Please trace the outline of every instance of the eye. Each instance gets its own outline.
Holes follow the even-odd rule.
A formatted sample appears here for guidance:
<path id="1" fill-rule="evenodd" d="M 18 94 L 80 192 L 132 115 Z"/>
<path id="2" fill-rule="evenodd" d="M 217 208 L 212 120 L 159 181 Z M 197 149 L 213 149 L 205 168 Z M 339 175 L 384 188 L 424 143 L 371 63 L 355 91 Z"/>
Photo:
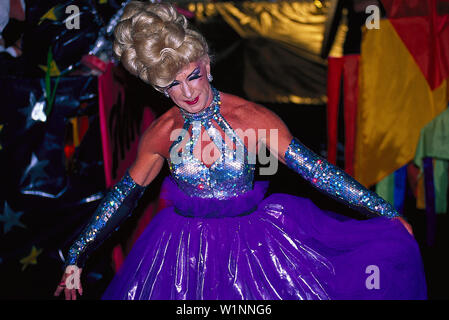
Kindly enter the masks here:
<path id="1" fill-rule="evenodd" d="M 190 81 L 201 78 L 202 77 L 201 74 L 197 73 L 199 74 L 195 74 L 189 77 L 188 80 Z"/>
<path id="2" fill-rule="evenodd" d="M 170 85 L 168 85 L 166 89 L 168 90 L 169 89 L 179 84 L 179 82 L 177 81 L 172 82 Z"/>

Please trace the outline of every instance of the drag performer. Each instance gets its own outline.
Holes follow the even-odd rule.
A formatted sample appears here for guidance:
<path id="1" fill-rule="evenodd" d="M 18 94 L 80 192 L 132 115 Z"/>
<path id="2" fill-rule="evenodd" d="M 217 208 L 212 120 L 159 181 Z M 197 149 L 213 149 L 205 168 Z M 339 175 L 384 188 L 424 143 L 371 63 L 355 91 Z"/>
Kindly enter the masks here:
<path id="1" fill-rule="evenodd" d="M 65 267 L 81 268 L 92 251 L 108 237 L 132 211 L 141 195 L 160 171 L 166 160 L 171 172 L 162 185 L 161 197 L 172 203 L 156 215 L 138 240 L 103 295 L 103 299 L 347 299 L 426 299 L 426 287 L 421 256 L 410 226 L 389 204 L 373 192 L 365 188 L 343 171 L 312 152 L 290 133 L 285 124 L 270 110 L 235 96 L 221 92 L 212 87 L 208 47 L 202 35 L 192 29 L 184 18 L 170 4 L 154 4 L 134 1 L 128 4 L 115 31 L 114 51 L 126 69 L 170 98 L 175 105 L 153 123 L 142 136 L 136 160 L 125 175 L 105 197 L 87 226 L 70 248 Z M 326 194 L 373 217 L 360 221 L 320 209 L 308 199 L 285 194 L 273 194 L 266 197 L 267 183 L 254 180 L 255 161 L 253 157 L 261 147 L 267 147 L 286 165 Z M 65 292 L 66 299 L 76 299 L 76 289 L 65 288 L 65 280 L 71 272 L 67 268 L 54 295 Z M 254 139 L 248 138 L 247 133 L 255 133 Z"/>

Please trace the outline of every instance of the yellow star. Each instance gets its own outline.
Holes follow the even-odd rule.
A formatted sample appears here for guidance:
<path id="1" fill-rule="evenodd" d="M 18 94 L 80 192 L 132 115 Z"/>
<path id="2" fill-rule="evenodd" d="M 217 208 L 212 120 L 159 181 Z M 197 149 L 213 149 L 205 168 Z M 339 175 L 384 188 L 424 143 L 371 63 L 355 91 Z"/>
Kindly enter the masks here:
<path id="1" fill-rule="evenodd" d="M 24 271 L 27 266 L 31 264 L 37 264 L 37 258 L 43 250 L 44 249 L 39 249 L 39 250 L 33 245 L 31 252 L 28 256 L 21 259 L 19 263 L 23 264 L 22 271 Z"/>
<path id="2" fill-rule="evenodd" d="M 60 71 L 55 61 L 53 59 L 50 63 L 50 76 L 55 77 L 53 76 L 58 76 L 60 75 Z M 42 65 L 38 65 L 43 71 L 47 72 L 48 69 L 47 66 Z"/>
<path id="3" fill-rule="evenodd" d="M 39 22 L 38 25 L 39 25 L 46 19 L 54 21 L 58 20 L 57 19 L 55 11 L 56 7 L 53 7 L 41 17 Z"/>

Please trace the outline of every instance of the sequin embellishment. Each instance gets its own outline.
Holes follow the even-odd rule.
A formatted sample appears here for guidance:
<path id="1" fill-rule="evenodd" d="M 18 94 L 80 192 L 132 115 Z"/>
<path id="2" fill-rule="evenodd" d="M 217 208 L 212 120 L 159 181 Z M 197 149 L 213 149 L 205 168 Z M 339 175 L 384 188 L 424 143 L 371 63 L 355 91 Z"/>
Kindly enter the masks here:
<path id="1" fill-rule="evenodd" d="M 65 266 L 74 265 L 82 266 L 79 261 L 81 256 L 92 246 L 98 243 L 98 237 L 99 233 L 104 231 L 106 224 L 110 221 L 113 216 L 118 214 L 118 211 L 127 197 L 131 196 L 136 200 L 138 200 L 142 194 L 145 188 L 136 184 L 127 171 L 124 176 L 111 190 L 103 199 L 91 220 L 77 239 L 70 248 L 68 253 L 68 257 L 65 263 Z M 131 214 L 133 208 L 129 208 L 120 213 L 128 215 Z M 118 226 L 113 226 L 113 228 L 118 229 Z"/>
<path id="2" fill-rule="evenodd" d="M 319 190 L 323 191 L 337 200 L 346 204 L 368 215 L 377 215 L 385 216 L 390 218 L 400 216 L 393 206 L 380 197 L 374 192 L 366 188 L 341 169 L 333 165 L 300 143 L 298 139 L 293 138 L 285 154 L 285 160 L 288 167 L 292 169 L 303 177 Z"/>
<path id="3" fill-rule="evenodd" d="M 226 199 L 240 195 L 252 189 L 255 165 L 248 163 L 248 152 L 244 144 L 225 119 L 220 112 L 220 95 L 217 89 L 212 88 L 214 96 L 212 103 L 199 113 L 189 113 L 180 108 L 181 113 L 185 119 L 182 132 L 170 147 L 170 154 L 176 155 L 175 148 L 185 137 L 190 127 L 193 135 L 188 139 L 183 152 L 177 154 L 177 161 L 171 156 L 168 160 L 170 171 L 179 188 L 187 194 L 191 196 L 206 198 Z M 202 126 L 220 152 L 220 156 L 209 168 L 193 155 L 194 146 L 201 140 L 201 130 Z M 230 149 L 213 123 L 214 121 L 224 132 L 226 137 L 235 144 L 235 149 Z"/>

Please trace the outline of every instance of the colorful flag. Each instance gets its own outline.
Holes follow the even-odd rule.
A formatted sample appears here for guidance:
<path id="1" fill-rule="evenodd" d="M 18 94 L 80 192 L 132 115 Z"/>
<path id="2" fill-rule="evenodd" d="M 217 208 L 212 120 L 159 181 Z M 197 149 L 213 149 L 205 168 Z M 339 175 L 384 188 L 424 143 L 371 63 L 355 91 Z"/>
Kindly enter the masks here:
<path id="1" fill-rule="evenodd" d="M 380 28 L 368 30 L 364 28 L 361 50 L 359 82 L 359 95 L 355 157 L 355 178 L 367 187 L 373 185 L 413 160 L 418 142 L 421 129 L 439 114 L 446 109 L 448 101 L 449 31 L 449 14 L 435 14 L 436 1 L 421 1 L 419 5 L 427 4 L 425 16 L 407 16 L 411 11 L 404 10 L 405 2 L 383 1 L 390 18 L 380 21 Z"/>

